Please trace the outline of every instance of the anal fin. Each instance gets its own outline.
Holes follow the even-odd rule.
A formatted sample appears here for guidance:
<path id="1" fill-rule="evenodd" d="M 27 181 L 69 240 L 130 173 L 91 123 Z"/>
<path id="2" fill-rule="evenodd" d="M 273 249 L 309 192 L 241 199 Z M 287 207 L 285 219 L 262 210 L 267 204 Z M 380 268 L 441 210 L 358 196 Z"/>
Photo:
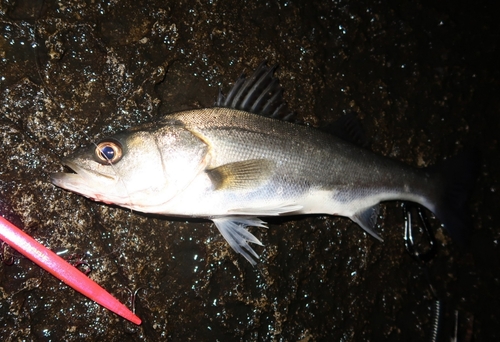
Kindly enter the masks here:
<path id="1" fill-rule="evenodd" d="M 263 227 L 267 228 L 266 223 L 256 217 L 241 217 L 236 216 L 232 217 L 220 217 L 211 219 L 225 239 L 234 250 L 245 257 L 252 265 L 256 264 L 255 259 L 259 258 L 258 254 L 250 247 L 249 243 L 254 243 L 262 246 L 262 243 L 252 234 L 245 228 L 249 226 Z"/>
<path id="2" fill-rule="evenodd" d="M 364 210 L 359 211 L 350 218 L 360 226 L 368 233 L 377 239 L 383 242 L 383 239 L 376 233 L 374 229 L 376 224 L 380 208 L 378 204 L 377 205 L 363 209 Z"/>

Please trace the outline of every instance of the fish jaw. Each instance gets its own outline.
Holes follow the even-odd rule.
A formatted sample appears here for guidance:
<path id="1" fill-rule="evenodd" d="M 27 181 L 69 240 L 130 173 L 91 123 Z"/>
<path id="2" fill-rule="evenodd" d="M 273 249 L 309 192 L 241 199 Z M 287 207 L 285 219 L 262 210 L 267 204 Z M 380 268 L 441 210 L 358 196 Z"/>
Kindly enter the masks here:
<path id="1" fill-rule="evenodd" d="M 64 172 L 59 172 L 51 174 L 50 179 L 53 184 L 59 187 L 79 194 L 90 199 L 108 204 L 115 203 L 117 200 L 108 199 L 109 196 L 105 196 L 99 189 L 105 190 L 111 186 L 116 186 L 118 181 L 116 176 L 100 173 L 99 172 L 81 167 L 77 164 L 67 159 L 63 159 L 63 165 L 70 169 L 74 173 Z M 97 181 L 100 184 L 96 184 Z"/>

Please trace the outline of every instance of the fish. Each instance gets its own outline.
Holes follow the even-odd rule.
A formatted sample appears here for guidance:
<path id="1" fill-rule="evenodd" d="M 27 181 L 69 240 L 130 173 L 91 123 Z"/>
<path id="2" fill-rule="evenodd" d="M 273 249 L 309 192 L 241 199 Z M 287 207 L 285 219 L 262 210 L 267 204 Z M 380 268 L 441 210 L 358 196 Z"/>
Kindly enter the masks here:
<path id="1" fill-rule="evenodd" d="M 376 154 L 365 147 L 352 117 L 346 115 L 329 132 L 295 122 L 294 115 L 283 98 L 284 91 L 275 75 L 276 66 L 270 67 L 263 61 L 251 76 L 241 75 L 226 96 L 220 91 L 213 107 L 182 111 L 165 115 L 154 121 L 136 126 L 103 139 L 94 144 L 80 149 L 62 159 L 65 171 L 51 174 L 51 182 L 55 185 L 93 200 L 128 208 L 136 211 L 173 217 L 204 218 L 212 221 L 232 248 L 254 265 L 259 257 L 250 244 L 262 245 L 261 241 L 249 231 L 247 227 L 267 227 L 262 217 L 312 214 L 335 215 L 349 218 L 374 237 L 381 240 L 376 231 L 376 223 L 381 202 L 400 200 L 414 202 L 430 210 L 441 222 L 453 239 L 461 245 L 466 244 L 470 231 L 470 224 L 466 212 L 466 204 L 475 180 L 479 163 L 474 152 L 464 152 L 437 165 L 424 168 L 416 168 L 390 158 Z"/>

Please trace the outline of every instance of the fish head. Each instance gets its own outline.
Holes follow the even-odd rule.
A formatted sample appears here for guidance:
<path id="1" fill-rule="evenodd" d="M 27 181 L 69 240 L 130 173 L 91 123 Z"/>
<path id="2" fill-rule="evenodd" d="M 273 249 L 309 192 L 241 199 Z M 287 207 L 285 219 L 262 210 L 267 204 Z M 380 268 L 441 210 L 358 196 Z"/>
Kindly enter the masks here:
<path id="1" fill-rule="evenodd" d="M 94 144 L 76 151 L 72 154 L 62 159 L 62 163 L 68 171 L 51 174 L 52 183 L 67 190 L 75 192 L 93 200 L 125 207 L 144 212 L 156 212 L 155 208 L 159 208 L 173 198 L 189 185 L 198 174 L 203 171 L 207 163 L 207 148 L 204 142 L 199 139 L 185 128 L 174 125 L 168 125 L 161 127 L 143 126 L 105 138 Z"/>

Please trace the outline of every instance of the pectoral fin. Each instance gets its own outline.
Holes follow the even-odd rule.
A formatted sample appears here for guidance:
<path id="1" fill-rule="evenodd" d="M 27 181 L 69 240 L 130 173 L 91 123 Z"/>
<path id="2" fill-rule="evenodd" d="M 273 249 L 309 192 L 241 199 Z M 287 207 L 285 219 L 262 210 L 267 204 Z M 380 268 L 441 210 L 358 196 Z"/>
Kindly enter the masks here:
<path id="1" fill-rule="evenodd" d="M 212 220 L 223 236 L 232 248 L 238 253 L 244 256 L 252 265 L 256 264 L 255 259 L 259 258 L 258 254 L 250 247 L 249 243 L 254 243 L 262 246 L 262 243 L 252 234 L 245 228 L 248 226 L 267 227 L 263 221 L 257 218 L 251 217 L 222 217 L 218 218 L 213 218 Z"/>
<path id="2" fill-rule="evenodd" d="M 267 181 L 271 176 L 274 169 L 274 162 L 264 159 L 255 159 L 225 164 L 213 169 L 206 171 L 216 190 L 227 189 L 247 189 L 256 187 Z"/>
<path id="3" fill-rule="evenodd" d="M 381 241 L 383 241 L 382 239 L 374 230 L 376 224 L 379 211 L 379 204 L 371 207 L 361 210 L 351 217 L 351 219 L 363 228 L 367 232 L 374 237 Z"/>

